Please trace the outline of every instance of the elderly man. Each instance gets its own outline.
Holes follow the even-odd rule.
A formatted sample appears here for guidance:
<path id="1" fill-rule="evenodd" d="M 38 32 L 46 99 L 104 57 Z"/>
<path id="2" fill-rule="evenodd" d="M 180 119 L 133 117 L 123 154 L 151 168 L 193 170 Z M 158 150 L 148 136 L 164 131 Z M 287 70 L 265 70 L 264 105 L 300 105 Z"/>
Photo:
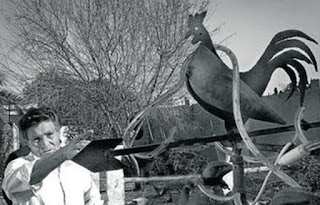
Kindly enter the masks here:
<path id="1" fill-rule="evenodd" d="M 27 156 L 18 158 L 10 162 L 6 168 L 2 186 L 8 197 L 12 200 L 14 204 L 25 205 L 36 205 L 40 204 L 51 205 L 69 205 L 80 204 L 89 205 L 102 204 L 99 190 L 92 179 L 88 170 L 70 160 L 85 147 L 89 143 L 85 139 L 93 132 L 88 132 L 70 141 L 68 145 L 60 148 L 60 122 L 56 114 L 50 108 L 32 108 L 19 120 L 20 131 L 27 143 L 31 151 Z"/>

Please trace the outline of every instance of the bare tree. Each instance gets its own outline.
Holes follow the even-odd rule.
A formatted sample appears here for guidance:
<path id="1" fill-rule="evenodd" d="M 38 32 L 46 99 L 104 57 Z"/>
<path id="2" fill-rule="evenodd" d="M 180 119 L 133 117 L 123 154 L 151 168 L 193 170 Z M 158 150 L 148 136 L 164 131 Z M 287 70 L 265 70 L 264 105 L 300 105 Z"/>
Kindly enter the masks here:
<path id="1" fill-rule="evenodd" d="M 11 105 L 13 105 L 21 101 L 21 96 L 13 92 L 6 87 L 5 88 L 7 81 L 6 76 L 4 73 L 0 73 L 0 178 L 1 180 L 4 169 L 4 166 L 7 158 L 10 153 L 16 149 L 17 149 L 18 143 L 18 138 L 13 132 L 13 126 L 11 122 L 10 121 L 10 116 L 9 118 Z"/>
<path id="2" fill-rule="evenodd" d="M 105 123 L 106 130 L 114 129 L 120 135 L 128 122 L 129 118 L 164 92 L 175 83 L 181 64 L 190 51 L 190 46 L 184 38 L 188 13 L 196 7 L 202 9 L 209 3 L 204 0 L 195 1 L 175 0 L 133 0 L 129 2 L 125 0 L 115 0 L 109 1 L 95 0 L 16 0 L 8 2 L 14 11 L 7 15 L 11 30 L 17 40 L 13 48 L 20 55 L 24 62 L 18 66 L 24 77 L 33 77 L 40 73 L 61 73 L 68 78 L 60 78 L 69 81 L 63 84 L 55 79 L 51 92 L 41 92 L 42 103 L 49 103 L 58 92 L 53 91 L 59 87 L 68 91 L 70 98 L 83 98 L 84 108 L 94 108 L 102 113 L 101 117 Z M 39 102 L 39 95 L 33 95 L 28 91 L 29 97 L 27 98 L 29 102 Z M 74 105 L 69 108 L 74 110 Z M 76 86 L 72 90 L 70 86 Z M 41 86 L 47 82 L 43 81 Z"/>

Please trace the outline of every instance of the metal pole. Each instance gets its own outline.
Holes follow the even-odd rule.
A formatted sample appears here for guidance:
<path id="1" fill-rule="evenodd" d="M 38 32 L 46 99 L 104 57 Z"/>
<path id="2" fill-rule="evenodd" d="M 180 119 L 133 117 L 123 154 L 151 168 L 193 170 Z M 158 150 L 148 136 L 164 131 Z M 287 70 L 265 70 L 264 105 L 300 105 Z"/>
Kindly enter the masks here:
<path id="1" fill-rule="evenodd" d="M 234 134 L 229 134 L 213 136 L 207 136 L 199 138 L 197 138 L 185 139 L 172 142 L 168 144 L 167 149 L 168 149 L 185 145 L 201 144 L 205 144 L 213 142 L 222 141 L 230 141 L 239 140 L 241 139 L 239 133 L 232 133 Z M 127 155 L 136 153 L 147 152 L 151 151 L 157 148 L 157 147 L 161 144 L 157 143 L 155 144 L 143 145 L 141 146 L 110 151 L 114 156 L 123 155 Z M 250 137 L 255 137 L 268 134 L 272 134 L 286 132 L 295 130 L 294 125 L 288 125 L 290 126 L 285 126 L 273 128 L 259 130 L 253 131 L 248 133 Z M 315 122 L 313 123 L 302 123 L 302 128 L 306 130 L 312 128 L 320 127 L 320 122 Z"/>
<path id="2" fill-rule="evenodd" d="M 234 187 L 233 189 L 234 193 L 240 193 L 241 200 L 243 205 L 248 205 L 246 196 L 246 192 L 244 180 L 244 163 L 243 158 L 241 155 L 241 150 L 237 145 L 235 142 L 233 146 L 235 155 L 231 158 L 231 162 L 233 163 L 233 175 Z"/>

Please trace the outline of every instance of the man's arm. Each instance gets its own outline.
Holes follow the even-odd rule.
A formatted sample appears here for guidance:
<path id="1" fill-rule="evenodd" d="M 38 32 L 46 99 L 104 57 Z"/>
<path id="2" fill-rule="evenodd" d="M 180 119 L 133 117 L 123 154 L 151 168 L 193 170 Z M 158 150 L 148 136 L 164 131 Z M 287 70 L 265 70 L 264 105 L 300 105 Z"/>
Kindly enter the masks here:
<path id="1" fill-rule="evenodd" d="M 9 163 L 5 171 L 4 176 L 2 183 L 3 189 L 7 195 L 12 201 L 17 202 L 24 202 L 29 200 L 34 194 L 37 189 L 41 187 L 41 184 L 36 184 L 43 180 L 49 173 L 60 165 L 63 161 L 67 159 L 71 159 L 85 147 L 88 141 L 80 141 L 87 138 L 92 132 L 88 133 L 90 134 L 86 133 L 72 140 L 68 146 L 60 149 L 56 152 L 51 155 L 39 160 L 35 161 L 30 161 L 23 158 L 19 158 Z"/>
<path id="2" fill-rule="evenodd" d="M 33 167 L 31 175 L 29 184 L 34 185 L 41 182 L 48 174 L 62 164 L 65 160 L 69 160 L 71 159 L 83 149 L 88 145 L 89 141 L 84 140 L 94 132 L 91 130 L 86 132 L 78 137 L 74 138 L 69 144 L 64 147 L 61 148 L 50 155 L 42 157 L 42 158 L 36 161 Z"/>
<path id="3" fill-rule="evenodd" d="M 34 185 L 41 182 L 48 174 L 59 166 L 66 160 L 68 159 L 67 156 L 67 150 L 63 148 L 66 148 L 67 147 L 65 147 L 56 151 L 52 154 L 47 156 L 45 156 L 40 159 L 36 161 L 33 167 L 31 175 L 29 184 L 32 185 Z"/>
<path id="4" fill-rule="evenodd" d="M 31 172 L 34 162 L 31 162 L 23 158 L 19 158 L 9 163 L 5 170 L 4 177 L 2 183 L 2 187 L 6 194 L 9 199 L 15 202 L 23 202 L 30 199 L 33 195 L 34 194 L 32 189 L 35 187 L 29 185 L 29 179 L 28 175 L 30 176 Z"/>

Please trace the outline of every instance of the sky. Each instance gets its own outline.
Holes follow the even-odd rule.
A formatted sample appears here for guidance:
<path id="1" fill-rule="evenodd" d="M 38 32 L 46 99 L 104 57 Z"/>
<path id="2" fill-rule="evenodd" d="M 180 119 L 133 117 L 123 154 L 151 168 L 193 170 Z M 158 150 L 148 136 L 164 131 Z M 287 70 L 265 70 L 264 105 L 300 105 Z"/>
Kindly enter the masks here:
<path id="1" fill-rule="evenodd" d="M 205 19 L 204 24 L 209 30 L 221 25 L 221 30 L 216 34 L 211 34 L 212 40 L 216 43 L 220 42 L 232 50 L 237 57 L 241 71 L 250 70 L 260 57 L 272 38 L 277 32 L 289 29 L 297 29 L 304 32 L 320 43 L 320 0 L 228 0 L 210 0 L 208 11 Z M 279 68 L 273 75 L 265 94 L 272 93 L 275 87 L 281 88 L 286 84 L 290 83 L 289 77 Z M 310 47 L 320 65 L 320 46 L 308 41 L 303 41 Z M 309 78 L 316 79 L 320 79 L 320 71 L 316 73 L 313 66 L 306 65 L 306 67 Z M 227 37 L 227 41 L 222 41 Z"/>
<path id="2" fill-rule="evenodd" d="M 316 40 L 320 42 L 320 0 L 210 0 L 208 8 L 208 12 L 204 23 L 208 30 L 212 30 L 218 26 L 222 25 L 221 30 L 217 33 L 212 34 L 211 39 L 216 43 L 221 42 L 235 53 L 238 59 L 240 67 L 240 71 L 245 71 L 250 69 L 257 61 L 272 38 L 277 32 L 288 29 L 298 29 L 308 34 Z M 274 87 L 282 88 L 291 81 L 282 70 L 278 69 L 273 75 L 265 94 L 273 92 Z M 7 37 L 6 30 L 2 17 L 1 12 L 6 9 L 4 4 L 5 0 L 0 0 L 0 50 L 1 48 L 1 42 L 3 37 Z M 316 73 L 313 67 L 307 65 L 306 67 L 309 78 L 316 79 L 320 79 L 320 71 Z M 320 46 L 306 41 L 315 55 L 317 60 L 320 61 Z M 233 36 L 228 38 L 231 34 Z M 227 38 L 226 41 L 222 41 Z"/>

